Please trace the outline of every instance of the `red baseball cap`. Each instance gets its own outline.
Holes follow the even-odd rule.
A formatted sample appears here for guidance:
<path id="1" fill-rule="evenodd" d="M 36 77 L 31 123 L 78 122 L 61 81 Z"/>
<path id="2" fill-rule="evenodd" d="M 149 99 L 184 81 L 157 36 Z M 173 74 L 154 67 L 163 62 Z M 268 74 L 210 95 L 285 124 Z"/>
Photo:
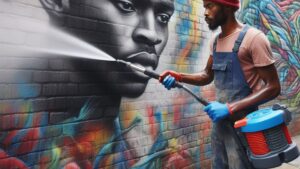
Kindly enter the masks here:
<path id="1" fill-rule="evenodd" d="M 216 2 L 220 4 L 222 4 L 233 7 L 238 8 L 239 8 L 240 4 L 240 1 L 238 0 L 207 0 L 209 1 Z"/>

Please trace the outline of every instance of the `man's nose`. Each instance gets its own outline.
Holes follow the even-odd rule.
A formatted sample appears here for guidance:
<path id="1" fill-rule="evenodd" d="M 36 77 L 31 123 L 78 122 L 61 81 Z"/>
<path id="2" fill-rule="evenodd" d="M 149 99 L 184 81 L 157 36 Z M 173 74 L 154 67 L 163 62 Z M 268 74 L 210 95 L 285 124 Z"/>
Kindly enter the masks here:
<path id="1" fill-rule="evenodd" d="M 133 39 L 138 42 L 141 43 L 148 44 L 146 45 L 152 46 L 156 45 L 162 42 L 161 36 L 160 38 L 156 29 L 156 23 L 154 11 L 151 10 L 147 11 L 143 14 L 140 15 L 139 22 L 138 26 L 135 29 L 133 33 Z"/>
<path id="2" fill-rule="evenodd" d="M 209 15 L 209 11 L 206 9 L 205 8 L 204 15 L 206 17 L 210 16 Z"/>

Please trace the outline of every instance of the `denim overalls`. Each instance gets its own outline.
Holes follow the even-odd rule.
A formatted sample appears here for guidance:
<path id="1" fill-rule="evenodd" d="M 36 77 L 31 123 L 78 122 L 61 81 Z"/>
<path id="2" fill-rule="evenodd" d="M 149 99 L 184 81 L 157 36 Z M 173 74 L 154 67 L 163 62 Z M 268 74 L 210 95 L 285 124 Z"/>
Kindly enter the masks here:
<path id="1" fill-rule="evenodd" d="M 238 37 L 234 45 L 232 52 L 216 52 L 217 38 L 215 40 L 213 47 L 213 64 L 212 68 L 214 72 L 214 81 L 217 91 L 217 100 L 222 103 L 230 102 L 241 99 L 249 95 L 252 91 L 249 86 L 246 80 L 238 58 L 238 50 L 249 27 L 246 25 L 241 32 Z M 243 117 L 249 113 L 254 111 L 258 108 L 254 107 L 247 110 L 240 112 L 235 113 L 234 117 L 230 117 L 213 124 L 211 139 L 212 147 L 213 151 L 212 166 L 213 169 L 237 169 L 252 168 L 250 167 L 245 167 L 250 164 L 244 150 L 240 145 L 242 139 L 238 136 L 237 132 L 233 128 L 233 122 Z"/>

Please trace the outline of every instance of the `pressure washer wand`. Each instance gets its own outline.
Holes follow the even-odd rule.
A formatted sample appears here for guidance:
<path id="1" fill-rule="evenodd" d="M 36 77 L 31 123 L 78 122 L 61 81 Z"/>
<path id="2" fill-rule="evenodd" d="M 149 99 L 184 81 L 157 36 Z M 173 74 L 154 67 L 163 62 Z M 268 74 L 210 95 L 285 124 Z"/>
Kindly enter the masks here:
<path id="1" fill-rule="evenodd" d="M 155 79 L 159 79 L 160 75 L 154 71 L 152 70 L 147 69 L 141 66 L 139 66 L 132 64 L 132 63 L 121 60 L 116 60 L 118 63 L 122 63 L 129 67 L 146 75 L 150 77 Z M 187 92 L 191 95 L 199 102 L 205 106 L 209 104 L 206 100 L 196 95 L 187 87 L 181 83 L 177 82 L 175 82 L 175 87 L 184 89 Z"/>

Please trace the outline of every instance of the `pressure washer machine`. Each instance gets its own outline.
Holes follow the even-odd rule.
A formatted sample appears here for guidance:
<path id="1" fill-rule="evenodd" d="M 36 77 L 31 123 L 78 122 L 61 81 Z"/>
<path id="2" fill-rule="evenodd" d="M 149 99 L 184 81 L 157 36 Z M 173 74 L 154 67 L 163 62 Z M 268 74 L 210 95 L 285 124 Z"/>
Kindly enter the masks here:
<path id="1" fill-rule="evenodd" d="M 261 109 L 251 113 L 243 119 L 236 121 L 234 127 L 244 134 L 245 138 L 246 145 L 248 150 L 248 157 L 250 161 L 255 168 L 262 169 L 270 168 L 280 166 L 282 163 L 289 162 L 295 159 L 299 156 L 299 151 L 297 146 L 292 140 L 287 127 L 292 118 L 291 113 L 286 107 L 278 104 L 274 104 L 273 107 Z"/>

